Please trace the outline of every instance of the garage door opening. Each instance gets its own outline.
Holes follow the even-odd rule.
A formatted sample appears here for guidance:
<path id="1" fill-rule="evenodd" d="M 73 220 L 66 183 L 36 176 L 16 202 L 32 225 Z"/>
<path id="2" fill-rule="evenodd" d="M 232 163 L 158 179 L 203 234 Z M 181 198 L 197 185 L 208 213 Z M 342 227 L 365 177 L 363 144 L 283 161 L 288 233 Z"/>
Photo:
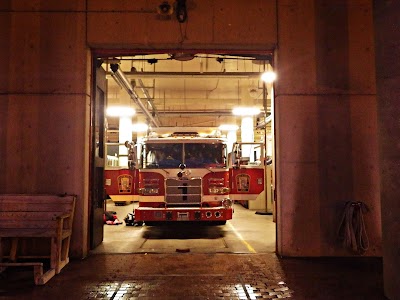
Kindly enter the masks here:
<path id="1" fill-rule="evenodd" d="M 92 234 L 101 231 L 102 242 L 92 243 L 92 253 L 172 252 L 181 249 L 197 252 L 234 252 L 247 253 L 274 252 L 276 243 L 274 189 L 273 80 L 260 78 L 273 74 L 272 53 L 233 53 L 185 52 L 164 52 L 144 53 L 132 51 L 123 55 L 98 54 L 95 60 L 97 71 L 95 76 L 102 76 L 106 84 L 104 131 L 104 204 L 102 208 L 110 218 L 104 225 L 92 220 Z M 125 218 L 134 211 L 143 218 L 148 212 L 174 222 L 173 226 L 148 226 L 161 224 L 151 219 L 129 226 Z M 168 154 L 173 149 L 179 152 L 180 161 L 174 166 L 156 165 L 154 154 Z M 231 200 L 233 215 L 225 224 L 224 211 L 218 211 L 213 204 L 227 198 Z M 222 159 L 215 158 L 219 165 L 201 165 L 200 156 L 211 153 L 215 148 Z M 196 218 L 216 221 L 209 227 L 183 221 L 196 221 Z M 181 134 L 181 142 L 165 142 L 173 135 Z M 197 153 L 191 163 L 189 152 Z M 220 139 L 225 141 L 219 149 L 217 144 Z M 156 174 L 154 179 L 146 177 L 150 173 Z M 217 175 L 225 168 L 227 175 Z"/>

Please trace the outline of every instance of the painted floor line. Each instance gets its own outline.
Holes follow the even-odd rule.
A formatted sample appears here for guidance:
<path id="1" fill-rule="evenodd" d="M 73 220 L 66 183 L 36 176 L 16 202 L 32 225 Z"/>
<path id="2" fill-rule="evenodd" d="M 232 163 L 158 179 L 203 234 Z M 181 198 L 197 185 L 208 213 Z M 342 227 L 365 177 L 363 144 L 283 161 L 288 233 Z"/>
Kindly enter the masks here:
<path id="1" fill-rule="evenodd" d="M 227 224 L 228 224 L 235 234 L 242 242 L 247 248 L 250 252 L 255 253 L 257 253 L 253 247 L 245 240 L 244 239 L 242 236 L 230 222 L 227 222 Z"/>

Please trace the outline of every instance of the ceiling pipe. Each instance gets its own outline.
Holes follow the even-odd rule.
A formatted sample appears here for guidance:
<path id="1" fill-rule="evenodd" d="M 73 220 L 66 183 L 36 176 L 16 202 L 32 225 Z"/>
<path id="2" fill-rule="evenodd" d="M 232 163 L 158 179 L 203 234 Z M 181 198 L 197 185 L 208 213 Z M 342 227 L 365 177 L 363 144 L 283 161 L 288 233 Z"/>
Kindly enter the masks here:
<path id="1" fill-rule="evenodd" d="M 139 72 L 135 71 L 133 72 L 126 72 L 124 73 L 127 77 L 132 78 L 169 78 L 190 77 L 194 78 L 198 77 L 205 78 L 252 78 L 259 79 L 263 73 L 259 72 L 201 72 L 143 72 Z"/>
<path id="2" fill-rule="evenodd" d="M 229 116 L 234 117 L 232 114 L 232 110 L 212 110 L 192 111 L 176 111 L 169 110 L 165 111 L 159 112 L 159 115 L 163 116 L 165 115 L 172 116 L 170 115 L 183 116 Z M 265 113 L 262 109 L 260 113 Z"/>
<path id="3" fill-rule="evenodd" d="M 131 84 L 127 79 L 124 74 L 119 68 L 118 64 L 111 64 L 110 66 L 112 71 L 114 75 L 113 78 L 117 80 L 115 81 L 120 84 L 128 93 L 132 100 L 137 104 L 153 126 L 158 127 L 159 127 L 159 123 L 155 120 L 153 116 L 141 102 L 139 97 L 134 90 Z"/>
<path id="4" fill-rule="evenodd" d="M 154 104 L 153 98 L 150 95 L 147 89 L 144 85 L 142 80 L 141 79 L 137 79 L 138 82 L 141 89 L 147 100 L 147 102 L 150 106 L 152 109 L 153 114 L 158 120 L 159 122 L 158 116 L 158 112 L 156 107 Z"/>

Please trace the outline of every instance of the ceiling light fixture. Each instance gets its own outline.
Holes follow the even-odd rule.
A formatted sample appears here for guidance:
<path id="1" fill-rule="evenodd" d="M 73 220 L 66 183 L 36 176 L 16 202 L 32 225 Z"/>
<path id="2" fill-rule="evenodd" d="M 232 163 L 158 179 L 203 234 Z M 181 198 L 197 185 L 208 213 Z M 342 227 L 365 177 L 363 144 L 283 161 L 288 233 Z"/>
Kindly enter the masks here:
<path id="1" fill-rule="evenodd" d="M 218 127 L 218 129 L 221 131 L 237 131 L 239 128 L 239 126 L 234 124 L 223 124 Z"/>
<path id="2" fill-rule="evenodd" d="M 276 73 L 272 71 L 268 71 L 264 72 L 261 76 L 261 80 L 267 83 L 271 83 L 275 81 L 277 76 L 276 77 Z"/>
<path id="3" fill-rule="evenodd" d="M 260 114 L 260 109 L 256 107 L 235 107 L 232 111 L 233 114 L 239 116 L 254 116 Z"/>
<path id="4" fill-rule="evenodd" d="M 137 124 L 132 124 L 132 131 L 135 132 L 146 132 L 148 130 L 149 126 L 147 124 L 143 123 L 135 123 Z"/>
<path id="5" fill-rule="evenodd" d="M 254 99 L 258 98 L 258 96 L 262 93 L 255 88 L 251 88 L 249 91 L 250 98 L 251 96 Z"/>
<path id="6" fill-rule="evenodd" d="M 107 108 L 106 112 L 107 116 L 114 117 L 132 117 L 136 113 L 135 109 L 131 108 L 132 107 L 118 106 L 111 106 Z"/>

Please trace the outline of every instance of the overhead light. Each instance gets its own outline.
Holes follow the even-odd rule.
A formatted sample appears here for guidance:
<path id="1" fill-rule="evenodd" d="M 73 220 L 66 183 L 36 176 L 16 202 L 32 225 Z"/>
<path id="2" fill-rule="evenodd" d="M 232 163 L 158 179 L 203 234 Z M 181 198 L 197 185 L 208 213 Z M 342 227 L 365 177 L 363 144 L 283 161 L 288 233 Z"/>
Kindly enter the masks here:
<path id="1" fill-rule="evenodd" d="M 239 116 L 252 116 L 260 114 L 260 109 L 255 107 L 237 107 L 232 110 L 232 112 L 233 114 Z"/>
<path id="2" fill-rule="evenodd" d="M 264 72 L 261 76 L 261 80 L 267 83 L 271 83 L 275 81 L 276 79 L 276 73 L 272 71 L 268 71 Z"/>
<path id="3" fill-rule="evenodd" d="M 146 132 L 148 129 L 149 128 L 147 124 L 143 123 L 135 123 L 137 124 L 132 124 L 132 131 L 135 132 Z"/>
<path id="4" fill-rule="evenodd" d="M 116 106 L 111 106 L 106 109 L 107 116 L 114 117 L 132 117 L 137 112 L 132 107 Z"/>
<path id="5" fill-rule="evenodd" d="M 260 91 L 259 91 L 255 88 L 251 88 L 249 91 L 249 93 L 250 97 L 254 98 L 254 99 L 258 97 L 261 93 Z"/>
<path id="6" fill-rule="evenodd" d="M 221 131 L 235 131 L 239 129 L 240 128 L 236 125 L 234 124 L 223 124 L 218 127 L 218 129 Z"/>

